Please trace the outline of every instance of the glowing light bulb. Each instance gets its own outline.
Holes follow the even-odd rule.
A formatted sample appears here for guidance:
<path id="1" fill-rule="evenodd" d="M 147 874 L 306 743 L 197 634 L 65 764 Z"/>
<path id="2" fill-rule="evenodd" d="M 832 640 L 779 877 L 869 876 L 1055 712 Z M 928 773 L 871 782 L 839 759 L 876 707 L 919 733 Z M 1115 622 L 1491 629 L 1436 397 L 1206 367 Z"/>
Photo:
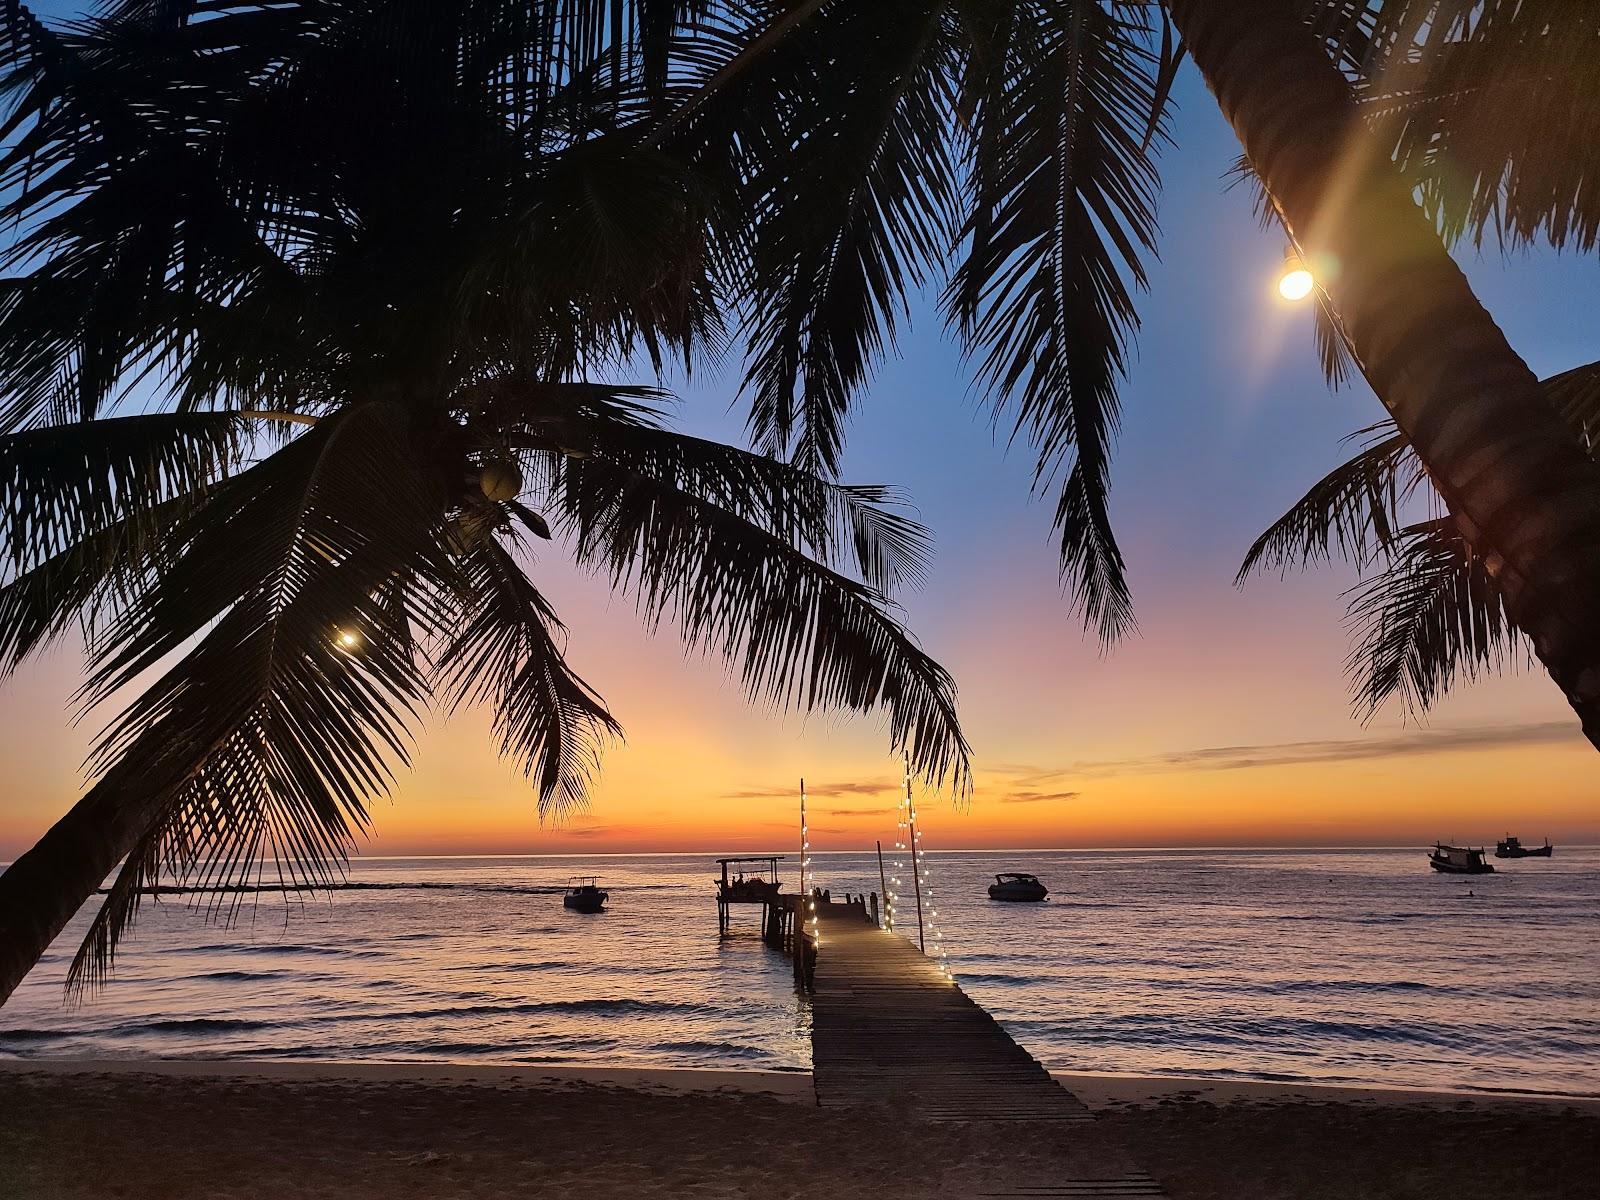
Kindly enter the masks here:
<path id="1" fill-rule="evenodd" d="M 337 640 L 340 647 L 346 650 L 352 650 L 358 647 L 361 641 L 360 634 L 352 630 L 343 630 L 337 633 Z"/>
<path id="2" fill-rule="evenodd" d="M 1280 296 L 1289 301 L 1300 301 L 1310 295 L 1315 285 L 1315 279 L 1307 263 L 1296 254 L 1292 252 L 1286 257 L 1277 286 Z"/>

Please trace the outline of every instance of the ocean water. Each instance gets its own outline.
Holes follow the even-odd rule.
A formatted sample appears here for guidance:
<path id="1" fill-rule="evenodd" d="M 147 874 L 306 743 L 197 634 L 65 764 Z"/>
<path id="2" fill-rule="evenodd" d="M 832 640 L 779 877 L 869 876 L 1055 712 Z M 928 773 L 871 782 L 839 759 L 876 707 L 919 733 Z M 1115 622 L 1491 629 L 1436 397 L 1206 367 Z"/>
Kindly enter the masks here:
<path id="1" fill-rule="evenodd" d="M 1559 848 L 1555 859 L 1506 862 L 1494 877 L 1435 876 L 1420 850 L 933 852 L 927 856 L 938 928 L 959 982 L 1052 1069 L 1600 1094 L 1600 850 Z M 255 1057 L 604 1063 L 805 1070 L 809 1064 L 809 1013 L 785 958 L 759 943 L 755 908 L 737 909 L 734 936 L 718 939 L 708 856 L 368 859 L 354 865 L 351 890 L 287 905 L 278 894 L 247 902 L 230 928 L 179 897 L 148 905 L 108 987 L 79 1005 L 63 1004 L 61 980 L 88 914 L 81 915 L 0 1014 L 0 1057 Z M 870 855 L 818 855 L 818 881 L 836 893 L 877 890 L 877 862 Z M 996 905 L 983 892 L 994 872 L 1033 870 L 1053 888 L 1044 905 Z M 609 912 L 588 917 L 559 905 L 567 875 L 597 872 L 612 894 Z"/>

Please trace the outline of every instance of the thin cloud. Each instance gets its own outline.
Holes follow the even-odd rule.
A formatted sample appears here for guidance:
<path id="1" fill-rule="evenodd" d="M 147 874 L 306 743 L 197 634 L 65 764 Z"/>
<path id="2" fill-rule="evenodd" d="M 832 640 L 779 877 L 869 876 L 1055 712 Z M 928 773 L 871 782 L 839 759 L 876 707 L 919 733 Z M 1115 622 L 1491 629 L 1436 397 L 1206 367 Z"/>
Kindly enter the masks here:
<path id="1" fill-rule="evenodd" d="M 1002 764 L 989 769 L 993 773 L 1011 777 L 1011 785 L 1019 795 L 1061 779 L 1199 771 L 1243 770 L 1264 767 L 1327 764 L 1504 748 L 1509 746 L 1577 743 L 1581 735 L 1575 725 L 1567 720 L 1503 726 L 1478 726 L 1449 729 L 1429 729 L 1375 738 L 1309 741 L 1196 748 L 1143 757 L 1109 760 L 1086 760 L 1058 767 L 1026 764 Z"/>
<path id="2" fill-rule="evenodd" d="M 1080 791 L 1058 791 L 1045 793 L 1025 792 L 1012 793 L 1001 797 L 998 803 L 1007 804 L 1025 804 L 1071 800 L 1081 795 Z"/>
<path id="3" fill-rule="evenodd" d="M 834 783 L 808 784 L 806 790 L 809 797 L 878 796 L 893 790 L 893 784 L 851 781 Z M 797 783 L 778 786 L 751 789 L 724 793 L 724 799 L 758 799 L 791 798 L 799 796 Z"/>

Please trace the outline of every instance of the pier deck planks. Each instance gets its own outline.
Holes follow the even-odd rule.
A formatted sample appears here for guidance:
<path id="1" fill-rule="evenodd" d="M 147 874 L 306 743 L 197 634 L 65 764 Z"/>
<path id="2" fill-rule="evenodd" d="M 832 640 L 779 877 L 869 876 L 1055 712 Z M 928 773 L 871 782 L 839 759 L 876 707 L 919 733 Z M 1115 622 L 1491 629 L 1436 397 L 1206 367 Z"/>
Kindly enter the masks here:
<path id="1" fill-rule="evenodd" d="M 821 938 L 812 999 L 813 1072 L 819 1105 L 890 1104 L 928 1120 L 1090 1122 L 1092 1114 L 978 1005 L 942 976 L 935 963 L 904 938 L 822 907 Z"/>
<path id="2" fill-rule="evenodd" d="M 886 1105 L 901 1115 L 932 1122 L 1013 1122 L 1046 1127 L 1080 1127 L 1061 1148 L 1059 1169 L 1043 1180 L 1018 1163 L 1020 1178 L 995 1177 L 949 1194 L 975 1197 L 1076 1197 L 1080 1200 L 1163 1196 L 1159 1184 L 1141 1171 L 1094 1126 L 1091 1112 L 1063 1087 L 982 1008 L 942 975 L 935 963 L 905 939 L 825 905 L 819 908 L 821 943 L 816 963 L 812 1001 L 813 1078 L 818 1102 L 823 1107 Z"/>

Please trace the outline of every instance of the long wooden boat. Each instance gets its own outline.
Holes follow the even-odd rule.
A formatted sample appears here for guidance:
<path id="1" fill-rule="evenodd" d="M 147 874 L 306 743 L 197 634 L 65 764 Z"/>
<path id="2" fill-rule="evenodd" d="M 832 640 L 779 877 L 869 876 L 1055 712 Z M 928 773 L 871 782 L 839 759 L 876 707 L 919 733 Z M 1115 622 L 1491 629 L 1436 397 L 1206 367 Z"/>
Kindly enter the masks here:
<path id="1" fill-rule="evenodd" d="M 1485 859 L 1484 849 L 1448 846 L 1439 842 L 1430 854 L 1429 862 L 1432 869 L 1443 873 L 1472 875 L 1494 873 L 1496 868 Z"/>

